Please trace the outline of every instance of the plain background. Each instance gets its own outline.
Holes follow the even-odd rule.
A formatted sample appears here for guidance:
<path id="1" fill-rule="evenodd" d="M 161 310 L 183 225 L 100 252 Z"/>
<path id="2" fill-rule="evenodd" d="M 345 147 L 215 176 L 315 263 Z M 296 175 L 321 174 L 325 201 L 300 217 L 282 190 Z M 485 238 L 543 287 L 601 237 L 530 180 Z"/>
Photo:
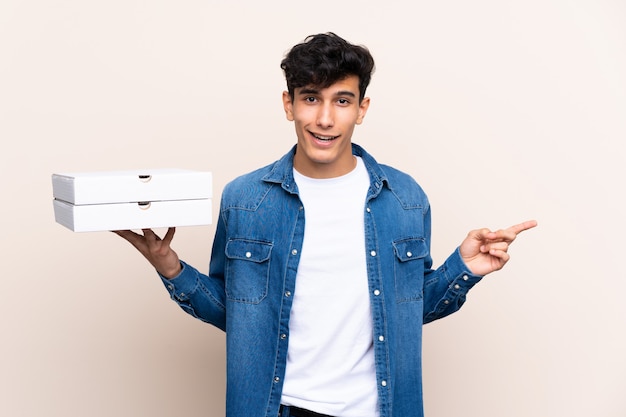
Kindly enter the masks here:
<path id="1" fill-rule="evenodd" d="M 623 142 L 626 137 L 626 3 L 620 0 L 506 0 L 257 2 L 134 0 L 3 0 L 0 4 L 0 82 L 1 192 L 0 416 L 218 416 L 224 413 L 224 334 L 186 315 L 170 300 L 153 270 L 131 246 L 111 233 L 73 233 L 53 221 L 50 175 L 55 172 L 177 167 L 213 171 L 216 201 L 226 181 L 282 156 L 296 141 L 292 125 L 285 120 L 280 97 L 285 85 L 279 63 L 286 51 L 309 34 L 333 31 L 355 43 L 368 45 L 378 66 L 368 93 L 373 104 L 354 138 L 379 160 L 407 171 L 427 189 L 433 209 L 433 256 L 439 265 L 472 228 L 501 228 L 534 217 L 540 226 L 522 235 L 511 249 L 512 259 L 505 269 L 481 281 L 459 313 L 425 327 L 424 369 L 426 410 L 428 417 L 521 416 L 616 417 L 626 416 L 626 364 L 623 182 L 625 178 Z M 206 272 L 214 227 L 179 228 L 173 245 L 182 258 Z"/>

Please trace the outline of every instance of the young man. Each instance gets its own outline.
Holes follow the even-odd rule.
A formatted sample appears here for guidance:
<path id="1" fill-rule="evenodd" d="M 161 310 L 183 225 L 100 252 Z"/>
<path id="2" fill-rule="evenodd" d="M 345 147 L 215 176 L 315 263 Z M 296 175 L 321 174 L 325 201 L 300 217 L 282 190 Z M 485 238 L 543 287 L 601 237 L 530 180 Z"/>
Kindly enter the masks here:
<path id="1" fill-rule="evenodd" d="M 208 276 L 181 261 L 170 246 L 175 231 L 171 227 L 162 240 L 151 230 L 143 230 L 143 235 L 128 231 L 116 232 L 135 246 L 156 268 L 173 299 L 188 313 L 227 332 L 227 388 L 226 413 L 228 417 L 327 416 L 348 417 L 422 417 L 421 341 L 422 325 L 459 310 L 469 289 L 488 273 L 501 269 L 509 258 L 507 251 L 517 234 L 536 225 L 532 220 L 495 233 L 485 228 L 472 231 L 441 267 L 433 271 L 430 253 L 430 207 L 425 193 L 409 175 L 376 162 L 364 149 L 351 142 L 353 130 L 364 119 L 371 101 L 364 95 L 375 66 L 368 51 L 331 33 L 311 36 L 288 53 L 281 65 L 286 77 L 288 90 L 282 94 L 286 118 L 294 123 L 298 143 L 277 162 L 231 181 L 223 191 Z"/>

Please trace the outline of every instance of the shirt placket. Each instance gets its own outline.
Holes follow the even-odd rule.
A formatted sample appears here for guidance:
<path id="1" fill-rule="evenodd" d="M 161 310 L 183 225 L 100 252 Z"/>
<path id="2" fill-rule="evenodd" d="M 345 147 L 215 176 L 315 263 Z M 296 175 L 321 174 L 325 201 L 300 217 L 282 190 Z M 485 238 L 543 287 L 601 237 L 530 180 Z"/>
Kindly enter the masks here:
<path id="1" fill-rule="evenodd" d="M 365 213 L 365 230 L 366 238 L 368 285 L 369 285 L 374 339 L 374 350 L 377 382 L 379 398 L 378 399 L 381 417 L 385 417 L 389 415 L 390 392 L 391 388 L 389 355 L 390 355 L 387 336 L 387 323 L 382 281 L 381 266 L 379 256 L 377 237 L 375 231 L 374 223 L 372 217 L 372 208 L 366 204 Z"/>
<path id="2" fill-rule="evenodd" d="M 298 265 L 300 258 L 300 250 L 302 246 L 304 234 L 304 210 L 302 204 L 298 200 L 298 211 L 293 236 L 287 257 L 286 273 L 284 279 L 279 321 L 279 329 L 275 362 L 274 373 L 269 404 L 268 416 L 273 416 L 277 414 L 279 409 L 286 367 L 289 332 L 289 321 L 290 313 L 293 302 L 293 296 Z"/>

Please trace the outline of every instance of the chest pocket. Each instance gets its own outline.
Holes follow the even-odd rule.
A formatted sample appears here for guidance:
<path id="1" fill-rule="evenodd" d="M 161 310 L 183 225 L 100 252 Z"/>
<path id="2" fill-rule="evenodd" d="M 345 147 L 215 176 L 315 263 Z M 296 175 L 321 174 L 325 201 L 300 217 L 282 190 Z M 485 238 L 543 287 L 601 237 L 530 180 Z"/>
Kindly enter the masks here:
<path id="1" fill-rule="evenodd" d="M 424 238 L 407 238 L 392 242 L 395 254 L 394 267 L 396 298 L 396 302 L 404 302 L 417 301 L 423 299 L 424 265 L 424 259 L 428 253 L 428 249 Z"/>
<path id="2" fill-rule="evenodd" d="M 225 249 L 225 253 L 227 260 L 225 268 L 225 289 L 226 295 L 230 300 L 247 303 L 256 304 L 265 298 L 268 290 L 270 263 L 270 257 L 273 246 L 273 244 L 269 242 L 244 239 L 234 239 L 227 242 Z"/>

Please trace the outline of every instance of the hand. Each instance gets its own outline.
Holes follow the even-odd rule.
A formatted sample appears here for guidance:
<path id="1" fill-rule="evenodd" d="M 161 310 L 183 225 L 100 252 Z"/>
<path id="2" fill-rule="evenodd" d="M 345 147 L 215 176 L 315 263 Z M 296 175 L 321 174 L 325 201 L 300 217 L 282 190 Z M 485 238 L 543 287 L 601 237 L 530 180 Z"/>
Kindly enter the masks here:
<path id="1" fill-rule="evenodd" d="M 159 273 L 167 278 L 172 278 L 179 274 L 182 269 L 178 255 L 171 249 L 170 245 L 175 233 L 175 228 L 170 227 L 162 240 L 152 229 L 142 229 L 143 235 L 134 232 L 130 230 L 113 231 L 117 234 L 132 244 L 155 268 Z"/>
<path id="2" fill-rule="evenodd" d="M 460 247 L 460 253 L 462 258 L 472 273 L 478 275 L 484 275 L 501 269 L 511 257 L 507 252 L 510 245 L 515 239 L 519 233 L 537 226 L 537 221 L 531 220 L 510 227 L 493 232 L 486 228 L 471 231 L 462 243 Z"/>

